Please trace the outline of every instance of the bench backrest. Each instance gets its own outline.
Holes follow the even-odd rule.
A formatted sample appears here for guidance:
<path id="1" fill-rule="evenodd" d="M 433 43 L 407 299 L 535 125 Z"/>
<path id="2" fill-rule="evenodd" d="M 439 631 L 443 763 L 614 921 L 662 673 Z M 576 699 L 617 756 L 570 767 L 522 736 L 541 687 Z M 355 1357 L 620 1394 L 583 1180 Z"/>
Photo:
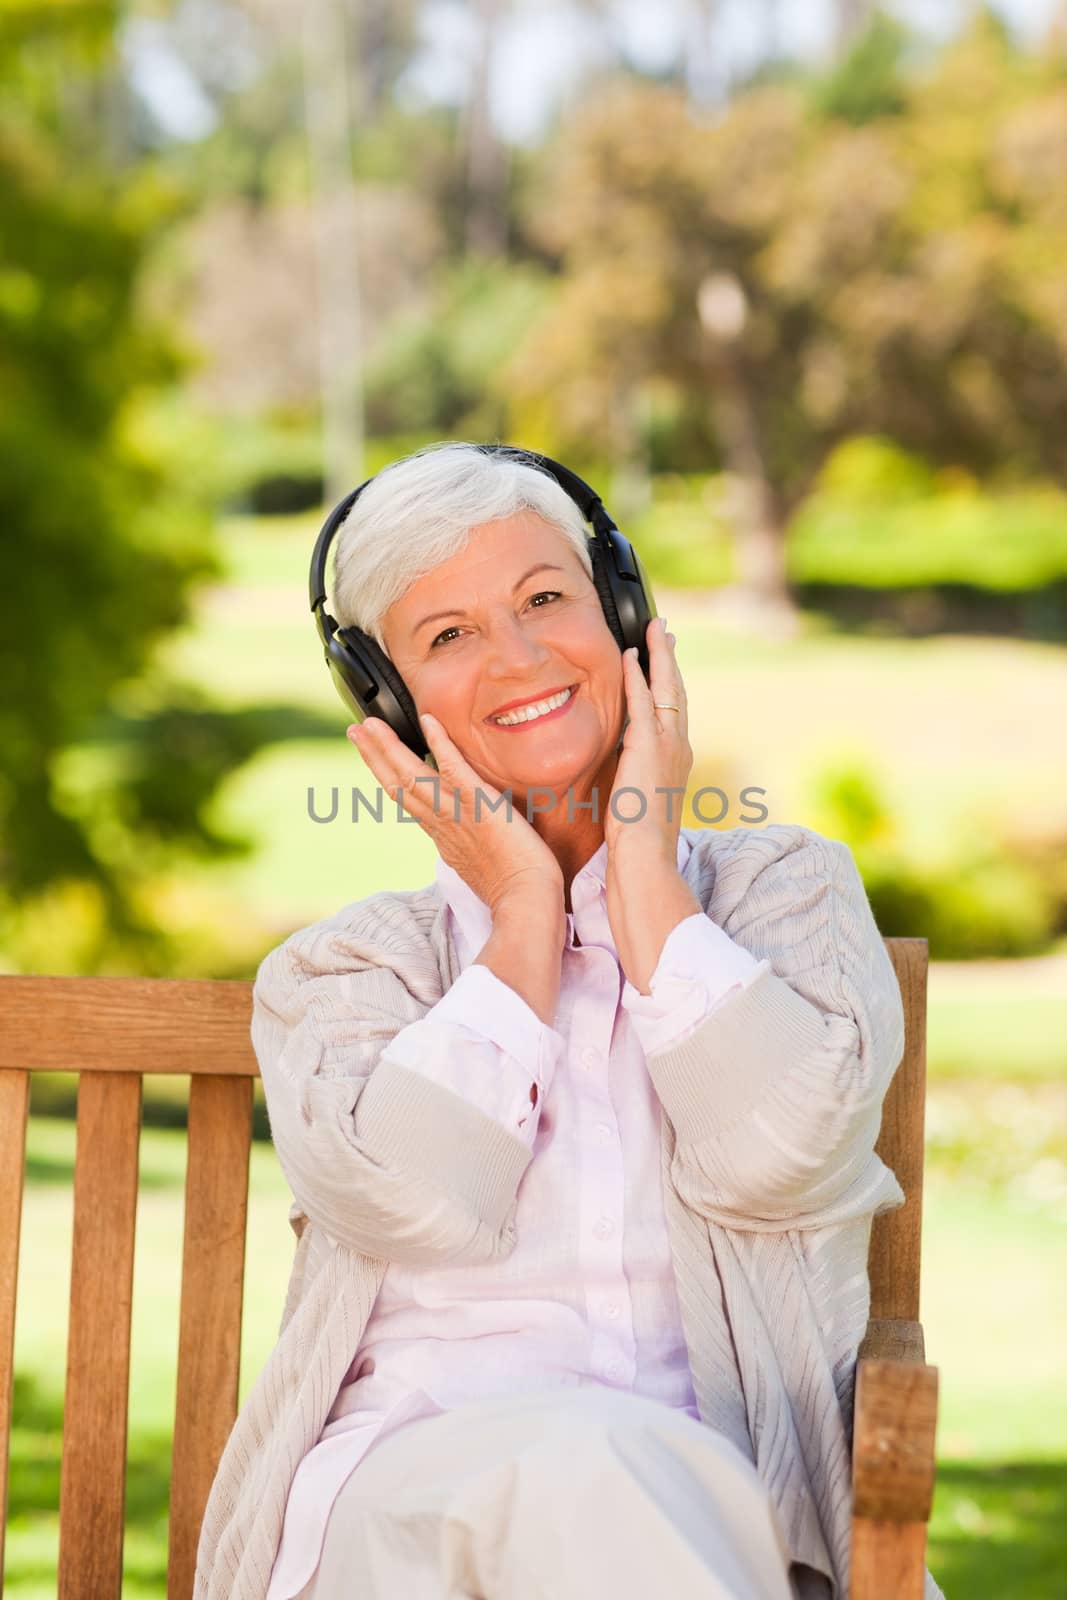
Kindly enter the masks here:
<path id="1" fill-rule="evenodd" d="M 199 1527 L 210 1486 L 237 1408 L 253 1081 L 259 1071 L 250 1041 L 251 984 L 246 982 L 0 976 L 0 1511 L 6 1512 L 15 1304 L 30 1072 L 79 1072 L 73 1246 L 60 1494 L 59 1600 L 119 1600 L 121 1589 L 134 1236 L 142 1081 L 145 1073 L 191 1076 L 178 1365 L 169 1516 L 168 1600 L 190 1600 Z M 927 940 L 886 939 L 905 1001 L 906 1052 L 887 1098 L 878 1150 L 903 1183 L 907 1205 L 875 1221 L 869 1253 L 873 1318 L 918 1317 L 925 1062 Z M 0 1520 L 0 1590 L 3 1582 L 3 1526 Z"/>

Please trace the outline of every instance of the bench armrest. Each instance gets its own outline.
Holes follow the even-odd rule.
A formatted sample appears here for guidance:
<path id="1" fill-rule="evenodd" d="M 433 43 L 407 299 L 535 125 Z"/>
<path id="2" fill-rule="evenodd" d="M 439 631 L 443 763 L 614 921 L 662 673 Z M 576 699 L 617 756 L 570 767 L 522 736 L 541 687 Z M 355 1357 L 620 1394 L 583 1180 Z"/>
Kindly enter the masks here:
<path id="1" fill-rule="evenodd" d="M 916 1321 L 871 1321 L 857 1360 L 853 1439 L 853 1525 L 850 1600 L 870 1600 L 892 1594 L 895 1600 L 921 1600 L 925 1581 L 926 1524 L 931 1510 L 935 1472 L 935 1439 L 938 1385 L 937 1369 L 925 1363 L 922 1328 Z"/>
<path id="2" fill-rule="evenodd" d="M 938 1370 L 925 1364 L 922 1328 L 917 1322 L 883 1321 L 871 1323 L 860 1349 L 857 1366 L 853 1442 L 854 1515 L 897 1522 L 924 1521 L 929 1519 L 934 1485 Z"/>

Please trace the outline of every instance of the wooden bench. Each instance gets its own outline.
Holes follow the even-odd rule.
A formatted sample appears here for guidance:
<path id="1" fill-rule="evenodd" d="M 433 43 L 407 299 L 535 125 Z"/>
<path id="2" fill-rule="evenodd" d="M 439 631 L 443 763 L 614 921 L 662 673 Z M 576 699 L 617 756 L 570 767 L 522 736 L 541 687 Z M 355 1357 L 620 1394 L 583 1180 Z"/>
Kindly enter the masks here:
<path id="1" fill-rule="evenodd" d="M 30 1073 L 52 1071 L 79 1072 L 73 1246 L 61 1478 L 58 1593 L 61 1600 L 119 1600 L 121 1590 L 134 1233 L 143 1074 L 190 1075 L 188 1142 L 177 1388 L 170 1494 L 167 1600 L 190 1600 L 198 1532 L 207 1495 L 237 1408 L 253 1081 L 259 1072 L 250 1041 L 251 984 L 246 982 L 0 976 L 0 1504 L 6 1513 L 16 1287 Z M 857 1373 L 851 1600 L 920 1600 L 933 1479 L 937 1372 L 925 1364 L 918 1314 L 924 1121 L 927 940 L 887 939 L 906 1013 L 906 1050 L 886 1101 L 878 1149 L 904 1186 L 907 1204 L 874 1223 L 870 1253 L 871 1318 Z M 3 1578 L 3 1530 L 0 1526 L 0 1592 Z"/>

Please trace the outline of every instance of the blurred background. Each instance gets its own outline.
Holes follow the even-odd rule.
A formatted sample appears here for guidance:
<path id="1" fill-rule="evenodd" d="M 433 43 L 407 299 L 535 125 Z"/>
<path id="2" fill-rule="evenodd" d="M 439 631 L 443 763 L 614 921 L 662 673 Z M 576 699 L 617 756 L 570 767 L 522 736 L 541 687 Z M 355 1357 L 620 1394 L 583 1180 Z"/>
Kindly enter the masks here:
<path id="1" fill-rule="evenodd" d="M 800 822 L 850 844 L 883 934 L 926 936 L 931 958 L 924 1314 L 929 1358 L 942 1368 L 939 1480 L 929 1562 L 950 1598 L 1067 1594 L 1067 798 L 1067 5 L 1053 0 L 875 5 L 852 0 L 247 0 L 0 0 L 0 971 L 251 978 L 262 955 L 292 931 L 376 890 L 431 882 L 434 851 L 418 829 L 351 820 L 351 788 L 375 784 L 350 744 L 307 609 L 307 563 L 325 505 L 392 459 L 434 439 L 504 440 L 549 451 L 589 478 L 642 553 L 688 680 L 697 787 L 719 788 L 687 826 Z M 59 1076 L 35 1084 L 22 1253 L 7 1579 L 12 1596 L 54 1595 L 73 1144 L 74 1083 Z M 182 1206 L 184 1083 L 146 1093 L 134 1311 L 126 1595 L 162 1597 Z M 291 1253 L 286 1193 L 258 1108 L 242 1394 L 274 1343 Z"/>

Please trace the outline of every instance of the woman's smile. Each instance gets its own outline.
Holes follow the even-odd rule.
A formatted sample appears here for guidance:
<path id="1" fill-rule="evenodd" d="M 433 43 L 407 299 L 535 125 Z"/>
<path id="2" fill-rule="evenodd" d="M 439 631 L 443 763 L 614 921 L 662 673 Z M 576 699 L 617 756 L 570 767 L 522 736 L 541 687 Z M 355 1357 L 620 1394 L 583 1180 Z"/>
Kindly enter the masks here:
<path id="1" fill-rule="evenodd" d="M 488 723 L 505 731 L 514 732 L 526 729 L 534 723 L 538 724 L 561 717 L 569 710 L 577 694 L 577 685 L 573 684 L 559 691 L 551 692 L 547 695 L 515 703 L 507 711 L 494 713 L 485 719 Z"/>

